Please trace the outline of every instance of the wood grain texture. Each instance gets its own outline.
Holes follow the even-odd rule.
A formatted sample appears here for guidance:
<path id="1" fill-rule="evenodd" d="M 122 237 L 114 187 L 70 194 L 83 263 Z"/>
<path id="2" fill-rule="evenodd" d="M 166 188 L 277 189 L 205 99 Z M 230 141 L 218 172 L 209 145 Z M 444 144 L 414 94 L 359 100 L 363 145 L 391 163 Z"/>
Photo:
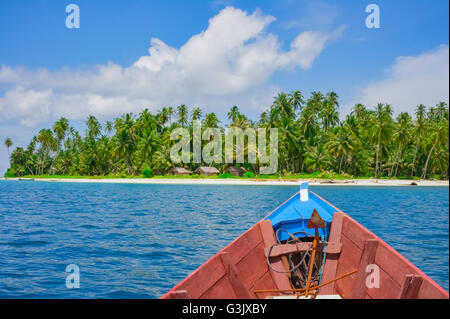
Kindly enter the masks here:
<path id="1" fill-rule="evenodd" d="M 418 275 L 409 274 L 404 276 L 404 280 L 402 285 L 400 289 L 400 292 L 398 296 L 398 299 L 416 299 L 420 290 L 423 280 L 422 276 Z"/>
<path id="2" fill-rule="evenodd" d="M 169 295 L 169 298 L 172 299 L 190 299 L 188 292 L 185 290 L 174 290 L 176 291 L 172 291 Z"/>
<path id="3" fill-rule="evenodd" d="M 367 276 L 366 269 L 369 264 L 374 264 L 376 253 L 379 243 L 378 239 L 366 239 L 365 244 L 364 242 L 364 247 L 356 275 L 355 281 L 353 285 L 351 299 L 364 299 L 366 295 L 367 290 L 366 281 Z"/>
<path id="4" fill-rule="evenodd" d="M 236 299 L 238 298 L 235 293 L 232 285 L 230 280 L 228 276 L 224 276 L 212 286 L 208 288 L 205 292 L 199 299 Z"/>
<path id="5" fill-rule="evenodd" d="M 345 215 L 340 212 L 335 212 L 333 216 L 333 220 L 330 231 L 330 235 L 328 241 L 330 243 L 334 243 L 341 244 L 341 239 L 343 220 Z M 326 282 L 335 278 L 336 278 L 337 272 L 338 263 L 339 255 L 328 255 L 327 254 L 322 277 L 322 282 Z M 335 288 L 335 282 L 321 288 L 318 295 L 331 295 L 336 293 Z"/>
<path id="6" fill-rule="evenodd" d="M 312 243 L 308 242 L 301 242 L 293 244 L 282 244 L 275 246 L 271 248 L 266 246 L 265 254 L 268 255 L 270 251 L 270 257 L 272 258 L 294 253 L 298 253 L 302 252 L 311 251 L 312 247 Z M 317 248 L 316 247 L 317 252 L 326 252 L 326 254 L 338 254 L 341 252 L 342 244 L 338 243 L 329 242 L 327 245 L 323 243 L 318 243 Z"/>
<path id="7" fill-rule="evenodd" d="M 264 247 L 268 247 L 277 243 L 271 222 L 268 220 L 264 220 L 259 223 L 260 229 L 263 239 Z M 286 274 L 277 272 L 271 269 L 269 271 L 274 282 L 278 289 L 291 289 L 292 287 L 288 277 Z M 276 257 L 271 259 L 271 264 L 275 269 L 280 270 L 286 270 L 285 264 L 283 262 L 281 257 Z"/>
<path id="8" fill-rule="evenodd" d="M 222 252 L 220 255 L 222 262 L 224 266 L 232 287 L 238 299 L 251 299 L 252 297 L 249 292 L 245 286 L 243 282 L 245 277 L 241 276 L 237 268 L 232 261 L 230 254 L 226 252 Z"/>

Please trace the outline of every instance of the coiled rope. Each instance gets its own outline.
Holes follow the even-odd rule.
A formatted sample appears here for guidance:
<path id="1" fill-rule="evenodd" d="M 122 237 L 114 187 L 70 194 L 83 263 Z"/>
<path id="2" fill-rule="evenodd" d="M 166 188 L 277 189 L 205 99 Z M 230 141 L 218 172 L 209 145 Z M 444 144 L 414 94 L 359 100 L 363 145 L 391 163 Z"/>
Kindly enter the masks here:
<path id="1" fill-rule="evenodd" d="M 302 257 L 299 262 L 288 270 L 287 271 L 274 268 L 270 261 L 270 256 L 273 248 L 278 245 L 282 244 L 279 235 L 280 232 L 284 232 L 290 237 L 286 240 L 286 244 L 290 244 L 299 242 L 303 242 L 295 235 L 302 234 L 306 234 L 306 238 L 307 236 L 313 238 L 315 236 L 305 231 L 299 231 L 292 234 L 288 231 L 280 228 L 277 231 L 275 235 L 277 240 L 277 244 L 271 245 L 266 256 L 266 260 L 269 267 L 274 271 L 278 273 L 287 273 L 296 274 L 293 272 L 300 268 L 301 265 L 304 264 L 307 257 L 311 257 L 310 251 L 305 251 Z M 325 262 L 326 252 L 326 245 L 325 244 L 322 263 L 317 268 L 316 260 L 313 261 L 316 269 L 316 274 L 318 271 L 319 278 L 319 282 L 321 282 L 323 271 L 323 266 Z M 293 264 L 292 255 L 294 254 L 288 254 L 288 263 L 289 265 Z M 301 283 L 305 284 L 304 280 L 296 275 Z M 321 239 L 327 239 L 324 235 Z M 322 240 L 323 243 L 328 243 L 324 240 Z"/>

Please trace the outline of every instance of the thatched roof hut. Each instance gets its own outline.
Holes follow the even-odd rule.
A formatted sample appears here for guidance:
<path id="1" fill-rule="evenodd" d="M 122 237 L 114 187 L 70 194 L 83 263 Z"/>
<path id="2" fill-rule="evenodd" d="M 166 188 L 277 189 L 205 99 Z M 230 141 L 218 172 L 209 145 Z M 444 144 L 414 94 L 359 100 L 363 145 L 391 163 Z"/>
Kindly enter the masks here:
<path id="1" fill-rule="evenodd" d="M 201 166 L 195 170 L 195 173 L 198 174 L 206 176 L 216 175 L 219 174 L 219 170 L 217 168 L 213 167 L 209 167 Z"/>
<path id="2" fill-rule="evenodd" d="M 181 167 L 175 167 L 170 170 L 170 172 L 171 174 L 176 175 L 189 175 L 193 173 L 189 170 Z"/>
<path id="3" fill-rule="evenodd" d="M 247 172 L 247 170 L 243 167 L 230 166 L 226 168 L 224 172 L 232 174 L 234 176 L 241 176 Z"/>

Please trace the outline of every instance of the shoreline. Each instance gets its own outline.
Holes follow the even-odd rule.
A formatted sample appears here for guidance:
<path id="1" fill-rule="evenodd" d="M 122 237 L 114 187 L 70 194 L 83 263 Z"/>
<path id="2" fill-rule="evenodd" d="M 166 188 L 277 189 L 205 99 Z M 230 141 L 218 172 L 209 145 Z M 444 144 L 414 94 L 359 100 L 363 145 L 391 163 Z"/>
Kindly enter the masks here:
<path id="1" fill-rule="evenodd" d="M 312 186 L 444 186 L 449 187 L 449 181 L 433 180 L 399 180 L 377 179 L 354 179 L 342 180 L 320 179 L 293 179 L 289 180 L 253 179 L 215 179 L 211 178 L 197 179 L 179 178 L 181 179 L 171 178 L 140 179 L 126 178 L 109 179 L 81 178 L 6 178 L 2 177 L 0 180 L 23 181 L 53 182 L 94 183 L 111 183 L 134 184 L 142 184 L 189 185 L 252 185 L 259 186 L 263 185 L 274 186 L 294 186 L 307 181 Z"/>

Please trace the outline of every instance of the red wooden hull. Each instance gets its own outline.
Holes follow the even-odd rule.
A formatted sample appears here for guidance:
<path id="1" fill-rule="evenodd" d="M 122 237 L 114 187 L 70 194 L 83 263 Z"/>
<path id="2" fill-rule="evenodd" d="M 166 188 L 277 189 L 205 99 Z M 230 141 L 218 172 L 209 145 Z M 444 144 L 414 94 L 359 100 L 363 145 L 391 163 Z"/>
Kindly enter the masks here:
<path id="1" fill-rule="evenodd" d="M 339 254 L 327 255 L 324 267 L 322 283 L 326 282 L 356 269 L 356 273 L 320 288 L 318 295 L 337 295 L 345 299 L 395 299 L 399 298 L 416 299 L 449 299 L 449 294 L 415 266 L 386 243 L 340 210 L 336 208 L 331 226 L 330 236 L 328 242 L 340 244 L 341 249 Z M 267 264 L 266 257 L 266 248 L 276 243 L 276 239 L 270 220 L 262 220 L 233 241 L 164 295 L 162 299 L 236 299 L 263 298 L 282 295 L 282 293 L 274 292 L 259 293 L 254 291 L 261 290 L 280 290 L 292 288 L 288 275 L 273 271 Z M 379 282 L 378 287 L 373 285 L 368 288 L 366 281 L 371 272 L 367 272 L 367 265 L 376 265 L 379 273 Z M 282 257 L 272 258 L 272 265 L 277 269 L 287 269 Z"/>

